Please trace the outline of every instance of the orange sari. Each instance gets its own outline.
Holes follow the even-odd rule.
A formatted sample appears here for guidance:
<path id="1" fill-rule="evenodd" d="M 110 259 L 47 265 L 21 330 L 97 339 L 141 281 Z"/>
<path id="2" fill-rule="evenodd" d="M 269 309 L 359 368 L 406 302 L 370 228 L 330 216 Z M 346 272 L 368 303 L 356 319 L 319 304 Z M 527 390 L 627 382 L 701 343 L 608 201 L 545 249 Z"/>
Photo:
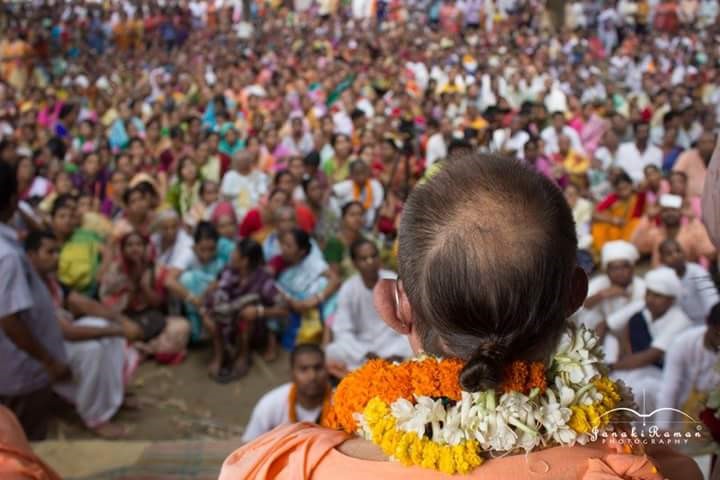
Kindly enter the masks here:
<path id="1" fill-rule="evenodd" d="M 646 198 L 644 193 L 633 193 L 631 197 L 627 200 L 621 200 L 614 192 L 597 205 L 596 212 L 601 213 L 606 213 L 616 218 L 621 218 L 625 221 L 625 225 L 621 227 L 605 222 L 594 222 L 591 228 L 591 231 L 594 242 L 593 246 L 596 252 L 600 252 L 604 244 L 610 241 L 621 240 L 630 241 L 644 212 Z"/>

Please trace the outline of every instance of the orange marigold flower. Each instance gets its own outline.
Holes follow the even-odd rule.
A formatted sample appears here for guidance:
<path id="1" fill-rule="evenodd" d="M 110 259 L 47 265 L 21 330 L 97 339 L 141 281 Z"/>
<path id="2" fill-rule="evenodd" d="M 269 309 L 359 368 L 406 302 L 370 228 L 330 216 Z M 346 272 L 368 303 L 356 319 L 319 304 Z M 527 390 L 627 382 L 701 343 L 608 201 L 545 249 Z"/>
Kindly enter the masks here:
<path id="1" fill-rule="evenodd" d="M 505 374 L 503 383 L 501 389 L 504 393 L 511 392 L 519 392 L 524 393 L 526 389 L 529 373 L 528 362 L 518 360 L 513 362 L 506 367 L 504 374 Z"/>
<path id="2" fill-rule="evenodd" d="M 527 386 L 529 391 L 537 387 L 540 391 L 540 393 L 544 393 L 547 387 L 547 379 L 545 369 L 545 365 L 541 362 L 533 362 L 530 366 L 530 372 Z"/>
<path id="3" fill-rule="evenodd" d="M 439 389 L 444 396 L 456 401 L 461 400 L 461 387 L 459 381 L 459 376 L 464 364 L 459 359 L 452 359 L 441 362 L 438 370 L 439 384 Z"/>

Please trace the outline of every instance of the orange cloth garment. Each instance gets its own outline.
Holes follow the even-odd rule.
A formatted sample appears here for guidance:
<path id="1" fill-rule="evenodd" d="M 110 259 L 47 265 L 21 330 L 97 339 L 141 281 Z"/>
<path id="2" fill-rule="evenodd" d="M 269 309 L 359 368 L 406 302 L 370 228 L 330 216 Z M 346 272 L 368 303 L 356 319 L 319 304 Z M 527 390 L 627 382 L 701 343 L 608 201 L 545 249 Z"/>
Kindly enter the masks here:
<path id="1" fill-rule="evenodd" d="M 349 438 L 345 433 L 326 429 L 310 424 L 294 424 L 280 427 L 235 451 L 224 463 L 219 480 L 238 480 L 252 478 L 275 480 L 327 479 L 360 480 L 379 478 L 386 480 L 404 480 L 410 478 L 414 480 L 466 479 L 481 480 L 659 480 L 663 478 L 689 480 L 700 480 L 702 476 L 692 460 L 669 451 L 663 452 L 664 461 L 660 464 L 662 475 L 647 456 L 614 453 L 614 449 L 600 445 L 552 448 L 525 455 L 517 455 L 489 460 L 468 475 L 449 476 L 442 473 L 415 467 L 406 467 L 398 463 L 364 460 L 350 457 L 334 449 Z"/>
<path id="2" fill-rule="evenodd" d="M 58 475 L 32 452 L 21 426 L 11 411 L 0 405 L 0 478 L 4 480 L 61 480 Z"/>

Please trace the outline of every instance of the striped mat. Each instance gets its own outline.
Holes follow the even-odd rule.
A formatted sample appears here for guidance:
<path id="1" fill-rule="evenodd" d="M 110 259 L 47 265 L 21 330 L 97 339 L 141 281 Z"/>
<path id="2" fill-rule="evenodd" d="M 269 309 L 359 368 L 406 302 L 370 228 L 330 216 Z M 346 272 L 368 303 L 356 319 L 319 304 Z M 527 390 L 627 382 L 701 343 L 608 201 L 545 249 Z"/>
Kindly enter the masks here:
<path id="1" fill-rule="evenodd" d="M 135 465 L 105 471 L 84 477 L 77 477 L 67 480 L 216 480 L 223 462 L 228 455 L 240 445 L 239 440 L 227 441 L 204 440 L 200 441 L 174 442 L 164 442 L 149 446 Z"/>

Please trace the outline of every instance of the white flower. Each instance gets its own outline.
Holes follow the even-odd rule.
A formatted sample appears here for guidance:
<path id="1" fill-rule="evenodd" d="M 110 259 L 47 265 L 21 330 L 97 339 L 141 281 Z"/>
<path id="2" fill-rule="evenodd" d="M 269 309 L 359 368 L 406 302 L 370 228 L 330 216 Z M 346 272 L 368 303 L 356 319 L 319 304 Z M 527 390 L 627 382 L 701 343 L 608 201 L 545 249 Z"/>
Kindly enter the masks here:
<path id="1" fill-rule="evenodd" d="M 561 404 L 556 401 L 555 396 L 552 390 L 547 390 L 548 400 L 543 400 L 543 405 L 538 412 L 538 420 L 544 429 L 545 433 L 544 439 L 546 443 L 551 440 L 564 445 L 571 444 L 575 441 L 576 436 L 576 432 L 568 427 L 567 423 L 570 419 L 572 415 L 572 410 Z"/>
<path id="2" fill-rule="evenodd" d="M 561 377 L 556 377 L 555 384 L 557 391 L 559 399 L 559 403 L 563 406 L 570 406 L 574 402 L 575 398 L 575 391 L 564 382 Z M 547 390 L 548 395 L 554 392 L 550 389 Z"/>
<path id="3" fill-rule="evenodd" d="M 391 412 L 396 421 L 397 427 L 402 431 L 415 433 L 420 437 L 424 436 L 426 424 L 429 422 L 425 410 L 419 411 L 413 403 L 403 398 L 400 398 L 391 404 Z"/>
<path id="4" fill-rule="evenodd" d="M 357 412 L 353 414 L 353 418 L 359 427 L 358 432 L 365 440 L 372 440 L 372 432 L 365 419 L 363 414 Z"/>
<path id="5" fill-rule="evenodd" d="M 465 431 L 462 427 L 462 405 L 458 403 L 447 410 L 445 421 L 442 429 L 441 430 L 441 440 L 450 445 L 458 445 L 467 439 Z"/>
<path id="6" fill-rule="evenodd" d="M 562 336 L 553 360 L 554 365 L 560 375 L 566 375 L 569 381 L 574 384 L 588 384 L 601 373 L 598 367 L 602 359 L 602 354 L 599 348 L 598 339 L 594 333 L 582 326 L 577 328 L 571 329 Z"/>

